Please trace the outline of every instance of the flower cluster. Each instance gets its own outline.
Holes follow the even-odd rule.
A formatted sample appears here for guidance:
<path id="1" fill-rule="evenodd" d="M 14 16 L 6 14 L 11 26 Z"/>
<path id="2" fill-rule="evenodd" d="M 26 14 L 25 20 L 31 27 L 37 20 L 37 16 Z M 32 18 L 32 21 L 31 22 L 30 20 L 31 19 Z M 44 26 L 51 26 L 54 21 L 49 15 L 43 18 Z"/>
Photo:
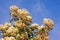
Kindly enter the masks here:
<path id="1" fill-rule="evenodd" d="M 52 20 L 48 18 L 44 18 L 43 22 L 43 26 L 42 24 L 41 26 L 36 23 L 32 23 L 32 18 L 29 13 L 25 8 L 21 9 L 18 9 L 20 8 L 16 6 L 12 6 L 10 7 L 11 13 L 10 11 L 11 19 L 9 23 L 8 22 L 2 25 L 0 25 L 0 29 L 2 32 L 2 34 L 0 34 L 4 37 L 2 38 L 0 38 L 0 40 L 49 40 L 49 32 L 53 27 L 54 24 Z M 11 23 L 14 19 L 13 25 L 11 25 Z M 36 32 L 34 31 L 37 30 Z M 35 34 L 36 34 L 36 35 L 35 36 Z"/>
<path id="2" fill-rule="evenodd" d="M 32 17 L 28 14 L 30 13 L 25 9 L 26 8 L 20 9 L 16 6 L 11 6 L 10 10 L 11 8 L 11 13 L 12 19 L 15 19 L 16 20 L 21 18 L 24 22 L 25 21 L 31 22 L 32 21 Z"/>

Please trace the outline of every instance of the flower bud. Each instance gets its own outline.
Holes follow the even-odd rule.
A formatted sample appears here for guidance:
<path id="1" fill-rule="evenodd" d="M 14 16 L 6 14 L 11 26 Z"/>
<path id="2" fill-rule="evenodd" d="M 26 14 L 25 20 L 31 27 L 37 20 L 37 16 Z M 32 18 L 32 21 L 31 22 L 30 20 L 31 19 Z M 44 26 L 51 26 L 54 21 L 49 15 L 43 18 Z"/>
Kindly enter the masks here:
<path id="1" fill-rule="evenodd" d="M 37 29 L 39 25 L 37 23 L 33 23 L 35 24 L 32 24 L 32 27 L 36 29 Z"/>
<path id="2" fill-rule="evenodd" d="M 17 40 L 13 37 L 10 37 L 11 40 Z"/>
<path id="3" fill-rule="evenodd" d="M 5 23 L 2 28 L 3 31 L 4 29 L 4 31 L 8 29 L 10 26 L 11 28 L 11 24 L 9 23 Z"/>
<path id="4" fill-rule="evenodd" d="M 10 9 L 12 11 L 17 11 L 18 9 L 18 7 L 16 6 L 11 6 Z"/>
<path id="5" fill-rule="evenodd" d="M 26 16 L 30 14 L 29 13 L 24 7 L 22 10 L 22 14 L 23 12 Z"/>
<path id="6" fill-rule="evenodd" d="M 17 13 L 20 14 L 22 10 L 20 8 L 19 10 L 18 8 Z"/>
<path id="7" fill-rule="evenodd" d="M 9 29 L 5 32 L 10 35 L 15 35 L 18 31 L 18 29 L 13 27 L 9 27 Z"/>
<path id="8" fill-rule="evenodd" d="M 32 17 L 30 16 L 28 16 L 26 17 L 27 21 L 31 22 L 32 21 Z"/>
<path id="9" fill-rule="evenodd" d="M 18 9 L 17 12 L 18 16 L 20 17 L 24 16 L 22 14 L 22 10 L 20 9 Z"/>
<path id="10" fill-rule="evenodd" d="M 39 26 L 38 29 L 38 33 L 39 33 L 44 30 L 44 27 Z"/>
<path id="11" fill-rule="evenodd" d="M 4 37 L 4 40 L 17 40 L 13 37 Z"/>
<path id="12" fill-rule="evenodd" d="M 11 23 L 5 23 L 4 26 L 6 26 L 11 27 Z"/>
<path id="13" fill-rule="evenodd" d="M 52 20 L 48 18 L 44 18 L 44 24 L 50 27 L 52 27 L 54 24 Z"/>

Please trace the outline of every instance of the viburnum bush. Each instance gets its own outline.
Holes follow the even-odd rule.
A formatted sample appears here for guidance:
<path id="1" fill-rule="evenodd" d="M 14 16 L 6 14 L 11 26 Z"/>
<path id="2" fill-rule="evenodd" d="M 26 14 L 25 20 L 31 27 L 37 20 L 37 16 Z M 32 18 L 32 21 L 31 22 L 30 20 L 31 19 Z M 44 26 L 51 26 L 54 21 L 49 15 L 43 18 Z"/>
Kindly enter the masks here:
<path id="1" fill-rule="evenodd" d="M 48 18 L 44 18 L 43 21 L 43 25 L 41 25 L 41 26 L 36 23 L 32 23 L 32 18 L 29 13 L 25 8 L 19 9 L 19 7 L 18 7 L 14 5 L 15 6 L 11 6 L 10 8 L 11 12 L 10 10 L 11 19 L 10 22 L 6 22 L 5 24 L 1 24 L 0 27 L 1 32 L 2 30 L 2 34 L 0 34 L 4 37 L 2 38 L 0 38 L 0 40 L 49 40 L 49 33 L 51 29 L 52 29 L 54 24 L 52 20 Z M 14 21 L 12 26 L 11 24 L 12 20 L 13 21 Z M 38 31 L 35 31 L 36 30 Z"/>

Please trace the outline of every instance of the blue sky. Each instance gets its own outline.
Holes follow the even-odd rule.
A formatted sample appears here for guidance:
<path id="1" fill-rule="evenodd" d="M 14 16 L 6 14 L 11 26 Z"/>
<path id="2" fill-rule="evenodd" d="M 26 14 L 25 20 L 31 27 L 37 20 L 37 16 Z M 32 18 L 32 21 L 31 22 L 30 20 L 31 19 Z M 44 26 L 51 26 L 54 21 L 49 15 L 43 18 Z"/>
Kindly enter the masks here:
<path id="1" fill-rule="evenodd" d="M 50 36 L 49 40 L 60 40 L 60 30 L 59 32 L 60 28 L 60 0 L 0 0 L 0 24 L 4 24 L 4 23 L 9 21 L 10 19 L 10 14 L 9 16 L 10 11 L 9 7 L 10 9 L 10 6 L 15 5 L 19 7 L 20 8 L 25 8 L 29 11 L 31 16 L 32 16 L 33 20 L 33 23 L 38 23 L 40 25 L 44 24 L 43 23 L 43 18 L 51 18 L 54 22 L 54 26 L 53 30 L 50 31 L 49 36 Z M 0 37 L 1 39 L 1 35 Z"/>

